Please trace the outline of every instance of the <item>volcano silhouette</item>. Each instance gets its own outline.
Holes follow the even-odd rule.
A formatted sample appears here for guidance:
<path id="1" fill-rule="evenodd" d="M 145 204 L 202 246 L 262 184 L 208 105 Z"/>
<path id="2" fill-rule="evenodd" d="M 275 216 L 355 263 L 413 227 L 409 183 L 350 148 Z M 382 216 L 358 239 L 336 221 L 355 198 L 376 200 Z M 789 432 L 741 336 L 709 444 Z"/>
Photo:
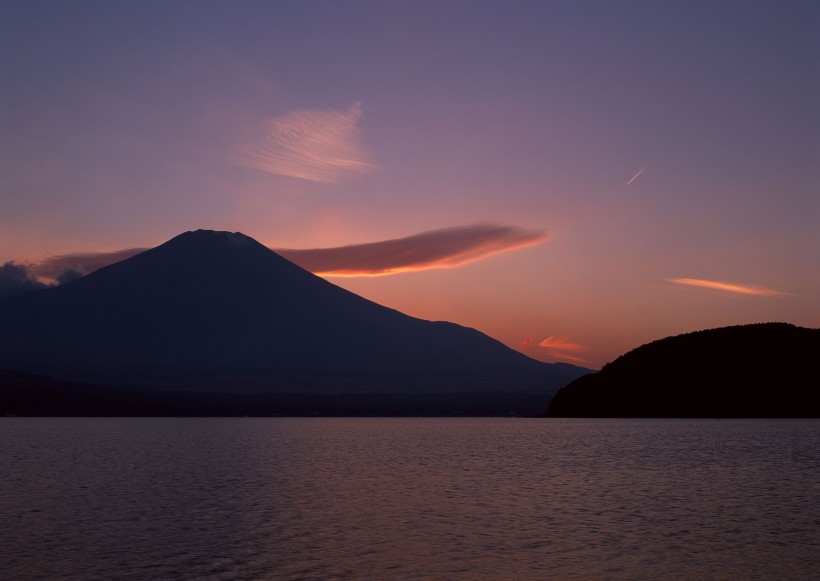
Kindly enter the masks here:
<path id="1" fill-rule="evenodd" d="M 541 407 L 563 385 L 588 371 L 571 365 L 540 363 L 475 330 L 446 322 L 432 322 L 414 318 L 360 297 L 306 271 L 241 233 L 198 230 L 180 235 L 159 246 L 70 283 L 0 301 L 0 368 L 76 381 L 96 383 L 254 393 L 397 393 L 528 394 L 541 397 Z"/>

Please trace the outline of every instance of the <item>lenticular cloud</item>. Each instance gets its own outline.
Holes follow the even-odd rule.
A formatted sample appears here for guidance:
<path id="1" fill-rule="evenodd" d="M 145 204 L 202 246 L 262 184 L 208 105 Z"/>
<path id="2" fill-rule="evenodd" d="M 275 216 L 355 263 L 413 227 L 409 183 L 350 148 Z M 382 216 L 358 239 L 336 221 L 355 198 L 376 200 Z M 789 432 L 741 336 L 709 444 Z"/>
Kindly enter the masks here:
<path id="1" fill-rule="evenodd" d="M 276 249 L 276 252 L 311 272 L 325 276 L 372 276 L 392 274 L 410 271 L 457 267 L 499 253 L 537 245 L 548 238 L 544 231 L 533 231 L 509 226 L 473 225 L 429 231 L 402 238 L 334 248 L 314 249 Z"/>
<path id="2" fill-rule="evenodd" d="M 512 226 L 484 225 L 471 225 L 424 232 L 401 238 L 340 247 L 311 249 L 294 249 L 272 248 L 275 252 L 311 272 L 324 276 L 375 276 L 430 269 L 453 268 L 497 254 L 540 244 L 549 237 L 545 231 L 528 230 Z M 109 253 L 80 253 L 52 256 L 32 267 L 34 275 L 57 280 L 68 271 L 84 275 L 110 264 L 126 259 L 148 249 L 133 248 Z"/>
<path id="3" fill-rule="evenodd" d="M 369 173 L 375 169 L 366 150 L 361 143 L 358 126 L 362 113 L 361 103 L 355 103 L 346 110 L 298 110 L 279 117 L 273 117 L 266 119 L 259 133 L 250 140 L 236 158 L 238 164 L 274 174 L 318 182 L 337 183 L 353 175 Z"/>

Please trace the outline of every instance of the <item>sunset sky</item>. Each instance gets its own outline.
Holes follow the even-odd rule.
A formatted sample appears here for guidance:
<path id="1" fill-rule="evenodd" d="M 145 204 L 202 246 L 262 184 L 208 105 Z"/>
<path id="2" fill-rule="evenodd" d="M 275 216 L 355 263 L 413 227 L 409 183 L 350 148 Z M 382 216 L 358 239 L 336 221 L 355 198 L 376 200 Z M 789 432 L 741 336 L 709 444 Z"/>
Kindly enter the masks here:
<path id="1" fill-rule="evenodd" d="M 472 326 L 542 361 L 566 361 L 596 367 L 649 340 L 709 327 L 771 320 L 820 327 L 820 2 L 787 0 L 722 2 L 466 1 L 50 1 L 2 1 L 1 7 L 0 121 L 0 265 L 11 260 L 48 279 L 48 268 L 79 252 L 87 263 L 100 254 L 154 246 L 184 231 L 200 228 L 241 231 L 355 293 L 415 316 Z"/>

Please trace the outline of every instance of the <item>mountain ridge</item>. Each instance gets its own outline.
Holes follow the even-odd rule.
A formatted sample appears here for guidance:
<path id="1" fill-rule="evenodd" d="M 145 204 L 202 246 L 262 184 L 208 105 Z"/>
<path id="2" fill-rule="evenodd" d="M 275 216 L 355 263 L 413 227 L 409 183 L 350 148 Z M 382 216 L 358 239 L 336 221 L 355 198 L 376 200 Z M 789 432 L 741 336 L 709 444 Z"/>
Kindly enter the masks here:
<path id="1" fill-rule="evenodd" d="M 300 268 L 244 234 L 199 230 L 183 233 L 154 248 L 63 285 L 0 300 L 0 368 L 82 382 L 255 392 L 376 393 L 542 393 L 545 401 L 563 384 L 587 371 L 573 366 L 538 362 L 477 331 L 454 323 L 419 320 L 346 291 Z"/>

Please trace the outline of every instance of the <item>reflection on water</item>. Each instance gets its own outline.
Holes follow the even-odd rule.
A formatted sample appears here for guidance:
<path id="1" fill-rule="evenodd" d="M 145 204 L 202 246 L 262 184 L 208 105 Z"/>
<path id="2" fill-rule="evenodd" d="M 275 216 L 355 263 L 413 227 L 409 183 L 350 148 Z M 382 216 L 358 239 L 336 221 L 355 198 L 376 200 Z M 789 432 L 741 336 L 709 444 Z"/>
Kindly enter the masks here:
<path id="1" fill-rule="evenodd" d="M 0 561 L 5 579 L 690 579 L 810 579 L 820 572 L 820 420 L 288 419 L 42 419 L 6 418 L 0 420 L 0 513 L 3 517 Z"/>

